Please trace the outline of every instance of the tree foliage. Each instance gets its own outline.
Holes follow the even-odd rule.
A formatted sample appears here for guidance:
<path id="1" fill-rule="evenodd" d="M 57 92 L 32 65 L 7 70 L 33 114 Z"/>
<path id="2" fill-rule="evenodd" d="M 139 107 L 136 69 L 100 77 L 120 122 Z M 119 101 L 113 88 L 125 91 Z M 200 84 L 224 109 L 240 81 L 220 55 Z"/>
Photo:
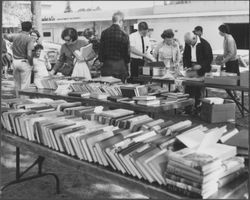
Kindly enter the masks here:
<path id="1" fill-rule="evenodd" d="M 20 20 L 20 22 L 25 21 L 31 21 L 32 14 L 31 13 L 31 8 L 30 4 L 21 4 L 16 1 L 3 1 L 2 4 L 2 8 L 3 18 L 8 19 L 9 19 L 14 16 Z"/>

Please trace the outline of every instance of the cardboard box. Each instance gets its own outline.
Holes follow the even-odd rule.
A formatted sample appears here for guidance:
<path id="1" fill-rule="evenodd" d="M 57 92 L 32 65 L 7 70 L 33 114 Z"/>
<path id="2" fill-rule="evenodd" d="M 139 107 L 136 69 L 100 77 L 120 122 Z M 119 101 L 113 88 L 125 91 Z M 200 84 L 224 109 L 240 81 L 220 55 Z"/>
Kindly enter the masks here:
<path id="1" fill-rule="evenodd" d="M 215 76 L 211 77 L 205 77 L 204 79 L 204 83 L 214 84 L 225 85 L 231 85 L 236 86 L 239 78 L 238 76 Z"/>
<path id="2" fill-rule="evenodd" d="M 247 87 L 249 88 L 249 70 L 245 71 L 244 71 L 240 73 L 240 86 Z"/>
<path id="3" fill-rule="evenodd" d="M 224 103 L 222 104 L 210 104 L 206 102 L 202 102 L 201 113 L 201 119 L 205 121 L 210 123 L 229 122 L 233 122 L 235 121 L 235 117 L 236 105 L 233 100 L 224 100 Z"/>

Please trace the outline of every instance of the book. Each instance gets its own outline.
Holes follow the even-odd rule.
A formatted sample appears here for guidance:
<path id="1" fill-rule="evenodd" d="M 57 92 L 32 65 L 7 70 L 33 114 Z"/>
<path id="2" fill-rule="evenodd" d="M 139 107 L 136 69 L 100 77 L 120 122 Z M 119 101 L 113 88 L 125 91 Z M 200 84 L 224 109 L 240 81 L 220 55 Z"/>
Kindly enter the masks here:
<path id="1" fill-rule="evenodd" d="M 137 104 L 140 105 L 152 106 L 153 105 L 160 105 L 160 100 L 158 99 L 154 99 L 156 100 L 141 100 L 137 101 Z"/>
<path id="2" fill-rule="evenodd" d="M 225 141 L 224 145 L 225 144 L 232 146 L 236 146 L 238 148 L 248 149 L 249 148 L 248 139 L 249 131 L 245 129 L 241 130 L 240 129 L 239 133 L 233 136 L 226 141 Z"/>
<path id="3" fill-rule="evenodd" d="M 80 60 L 85 59 L 83 60 L 87 61 L 94 58 L 96 54 L 95 53 L 93 49 L 93 44 L 91 43 L 87 45 L 80 48 L 80 50 L 76 50 L 74 51 L 74 55 Z"/>
<path id="4" fill-rule="evenodd" d="M 232 130 L 227 132 L 221 137 L 219 141 L 222 143 L 224 143 L 228 140 L 235 135 L 239 133 L 239 130 L 235 128 Z"/>
<path id="5" fill-rule="evenodd" d="M 156 96 L 137 96 L 132 98 L 134 99 L 132 100 L 141 101 L 145 101 L 156 100 Z"/>
<path id="6" fill-rule="evenodd" d="M 224 99 L 223 98 L 215 97 L 206 97 L 208 98 L 203 98 L 202 101 L 203 102 L 210 104 L 223 104 L 224 103 Z"/>
<path id="7" fill-rule="evenodd" d="M 164 175 L 165 170 L 168 159 L 167 154 L 168 156 L 168 151 L 165 149 L 158 151 L 153 155 L 144 161 L 145 165 L 150 169 L 152 174 L 156 180 L 160 185 L 165 184 Z"/>

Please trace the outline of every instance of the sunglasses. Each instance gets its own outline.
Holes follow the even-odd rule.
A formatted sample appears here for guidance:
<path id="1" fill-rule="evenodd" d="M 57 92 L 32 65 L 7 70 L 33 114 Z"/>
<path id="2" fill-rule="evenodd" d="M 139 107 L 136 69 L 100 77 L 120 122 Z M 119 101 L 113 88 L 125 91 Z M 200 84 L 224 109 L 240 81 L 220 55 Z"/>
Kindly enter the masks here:
<path id="1" fill-rule="evenodd" d="M 72 40 L 70 39 L 64 39 L 65 42 L 70 42 Z"/>

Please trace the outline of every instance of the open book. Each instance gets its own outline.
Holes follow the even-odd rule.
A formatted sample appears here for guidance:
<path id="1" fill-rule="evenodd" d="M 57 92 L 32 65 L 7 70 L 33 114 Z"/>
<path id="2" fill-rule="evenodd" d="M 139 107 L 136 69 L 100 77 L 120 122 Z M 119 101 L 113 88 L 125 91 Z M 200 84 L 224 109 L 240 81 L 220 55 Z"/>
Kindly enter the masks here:
<path id="1" fill-rule="evenodd" d="M 91 42 L 90 44 L 89 44 L 85 46 L 80 48 L 80 52 L 79 50 L 75 50 L 74 52 L 74 56 L 75 55 L 77 59 L 81 60 L 83 59 L 87 61 L 93 59 L 95 56 L 96 55 L 92 47 L 93 46 Z"/>

